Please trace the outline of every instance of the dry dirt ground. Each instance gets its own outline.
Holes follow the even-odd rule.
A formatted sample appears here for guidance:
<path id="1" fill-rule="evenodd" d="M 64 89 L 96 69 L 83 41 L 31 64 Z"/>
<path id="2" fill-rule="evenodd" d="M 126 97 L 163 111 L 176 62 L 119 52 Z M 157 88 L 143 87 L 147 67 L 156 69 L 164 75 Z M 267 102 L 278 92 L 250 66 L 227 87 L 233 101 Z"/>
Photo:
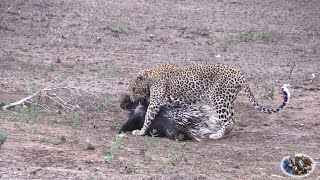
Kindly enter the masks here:
<path id="1" fill-rule="evenodd" d="M 0 103 L 8 103 L 16 101 L 44 87 L 72 78 L 76 85 L 103 98 L 95 109 L 72 112 L 46 111 L 42 108 L 18 108 L 14 111 L 0 111 L 0 131 L 7 134 L 7 139 L 0 151 L 0 179 L 255 179 L 277 179 L 285 176 L 280 169 L 280 162 L 283 157 L 297 153 L 304 153 L 313 158 L 316 163 L 320 161 L 320 25 L 319 0 L 186 0 L 138 0 L 107 1 L 103 0 L 0 0 Z M 288 108 L 279 114 L 269 115 L 256 112 L 241 93 L 236 102 L 237 122 L 230 136 L 221 140 L 201 142 L 177 142 L 163 138 L 151 137 L 136 137 L 129 134 L 121 139 L 116 139 L 117 131 L 126 118 L 126 114 L 119 106 L 120 95 L 126 92 L 129 78 L 133 72 L 145 67 L 150 67 L 162 63 L 169 63 L 180 65 L 202 63 L 224 63 L 241 70 L 248 78 L 258 100 L 266 106 L 275 107 L 282 101 L 278 89 L 284 83 L 291 83 L 292 99 Z M 320 179 L 320 167 L 307 178 L 312 179 Z"/>

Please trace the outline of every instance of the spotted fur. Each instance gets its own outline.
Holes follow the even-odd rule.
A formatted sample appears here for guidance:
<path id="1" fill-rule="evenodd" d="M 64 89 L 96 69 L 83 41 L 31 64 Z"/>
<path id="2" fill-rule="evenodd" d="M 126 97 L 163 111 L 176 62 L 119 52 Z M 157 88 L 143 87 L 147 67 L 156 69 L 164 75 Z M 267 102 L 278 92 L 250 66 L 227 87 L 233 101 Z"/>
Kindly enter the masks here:
<path id="1" fill-rule="evenodd" d="M 222 124 L 221 129 L 211 134 L 208 138 L 215 139 L 219 139 L 232 130 L 235 121 L 234 110 L 234 102 L 238 93 L 243 90 L 250 101 L 256 110 L 269 114 L 279 112 L 287 106 L 290 98 L 290 93 L 286 84 L 281 88 L 284 98 L 282 104 L 277 108 L 273 109 L 265 108 L 256 101 L 243 74 L 239 71 L 231 67 L 225 65 L 219 64 L 210 65 L 202 64 L 179 67 L 167 64 L 163 64 L 152 68 L 142 70 L 134 75 L 130 82 L 131 95 L 130 96 L 131 100 L 135 102 L 141 99 L 146 99 L 150 97 L 150 101 L 145 118 L 144 124 L 141 130 L 136 130 L 132 132 L 135 135 L 145 135 L 151 123 L 160 109 L 160 107 L 169 103 L 185 103 L 192 104 L 203 101 L 210 100 L 212 107 L 212 109 L 216 111 L 217 117 Z"/>

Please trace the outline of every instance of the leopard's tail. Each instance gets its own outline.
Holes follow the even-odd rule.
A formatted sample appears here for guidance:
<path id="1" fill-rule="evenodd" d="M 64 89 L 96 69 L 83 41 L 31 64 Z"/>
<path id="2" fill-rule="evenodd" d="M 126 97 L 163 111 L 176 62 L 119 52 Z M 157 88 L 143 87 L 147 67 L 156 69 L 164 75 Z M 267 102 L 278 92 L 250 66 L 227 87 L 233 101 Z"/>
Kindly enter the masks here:
<path id="1" fill-rule="evenodd" d="M 288 84 L 284 84 L 281 88 L 281 90 L 283 94 L 283 101 L 281 105 L 277 108 L 272 109 L 268 108 L 267 108 L 263 106 L 258 103 L 257 102 L 254 97 L 247 83 L 243 86 L 243 90 L 248 98 L 250 102 L 251 102 L 255 109 L 261 112 L 267 113 L 269 114 L 276 113 L 282 110 L 288 105 L 290 98 L 291 95 L 288 88 L 289 87 L 291 86 Z"/>

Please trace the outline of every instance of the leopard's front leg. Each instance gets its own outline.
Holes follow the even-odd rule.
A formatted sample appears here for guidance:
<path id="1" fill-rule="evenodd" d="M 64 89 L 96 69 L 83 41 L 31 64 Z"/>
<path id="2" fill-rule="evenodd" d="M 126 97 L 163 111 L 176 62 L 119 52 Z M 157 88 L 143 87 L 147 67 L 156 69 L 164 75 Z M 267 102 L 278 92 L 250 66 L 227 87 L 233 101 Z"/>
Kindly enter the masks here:
<path id="1" fill-rule="evenodd" d="M 155 118 L 155 117 L 158 113 L 160 109 L 160 103 L 150 103 L 147 110 L 145 118 L 144 124 L 141 130 L 136 130 L 132 131 L 132 134 L 135 135 L 141 135 L 141 136 L 146 134 L 152 122 Z"/>
<path id="2" fill-rule="evenodd" d="M 165 97 L 166 85 L 164 82 L 160 81 L 159 82 L 150 88 L 150 101 L 146 114 L 144 124 L 141 130 L 136 130 L 132 131 L 132 134 L 135 135 L 141 135 L 141 136 L 146 134 L 153 120 L 154 120 L 160 109 L 161 105 L 163 105 L 164 102 L 165 104 Z"/>

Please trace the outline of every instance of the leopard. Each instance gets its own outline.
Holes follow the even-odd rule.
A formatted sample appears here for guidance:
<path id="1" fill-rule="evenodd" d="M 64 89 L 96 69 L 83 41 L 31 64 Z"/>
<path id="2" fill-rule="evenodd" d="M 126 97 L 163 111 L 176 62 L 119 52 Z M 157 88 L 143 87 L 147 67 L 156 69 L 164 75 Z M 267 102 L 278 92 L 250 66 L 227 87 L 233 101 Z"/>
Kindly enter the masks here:
<path id="1" fill-rule="evenodd" d="M 152 122 L 155 118 L 161 107 L 167 104 L 173 103 L 177 104 L 181 103 L 194 104 L 198 102 L 207 101 L 211 104 L 211 108 L 216 112 L 215 114 L 221 124 L 221 128 L 209 135 L 209 139 L 221 139 L 230 133 L 236 120 L 234 109 L 234 104 L 239 92 L 242 91 L 248 99 L 252 106 L 258 111 L 270 114 L 277 113 L 283 110 L 289 103 L 291 95 L 289 90 L 290 84 L 284 84 L 280 89 L 283 95 L 283 101 L 277 108 L 268 108 L 258 103 L 254 96 L 244 75 L 238 70 L 230 66 L 223 64 L 195 64 L 182 66 L 178 66 L 170 64 L 162 64 L 152 67 L 143 69 L 134 74 L 129 82 L 130 100 L 137 103 L 140 100 L 150 98 L 149 103 L 142 128 L 132 131 L 132 135 L 145 135 Z"/>

